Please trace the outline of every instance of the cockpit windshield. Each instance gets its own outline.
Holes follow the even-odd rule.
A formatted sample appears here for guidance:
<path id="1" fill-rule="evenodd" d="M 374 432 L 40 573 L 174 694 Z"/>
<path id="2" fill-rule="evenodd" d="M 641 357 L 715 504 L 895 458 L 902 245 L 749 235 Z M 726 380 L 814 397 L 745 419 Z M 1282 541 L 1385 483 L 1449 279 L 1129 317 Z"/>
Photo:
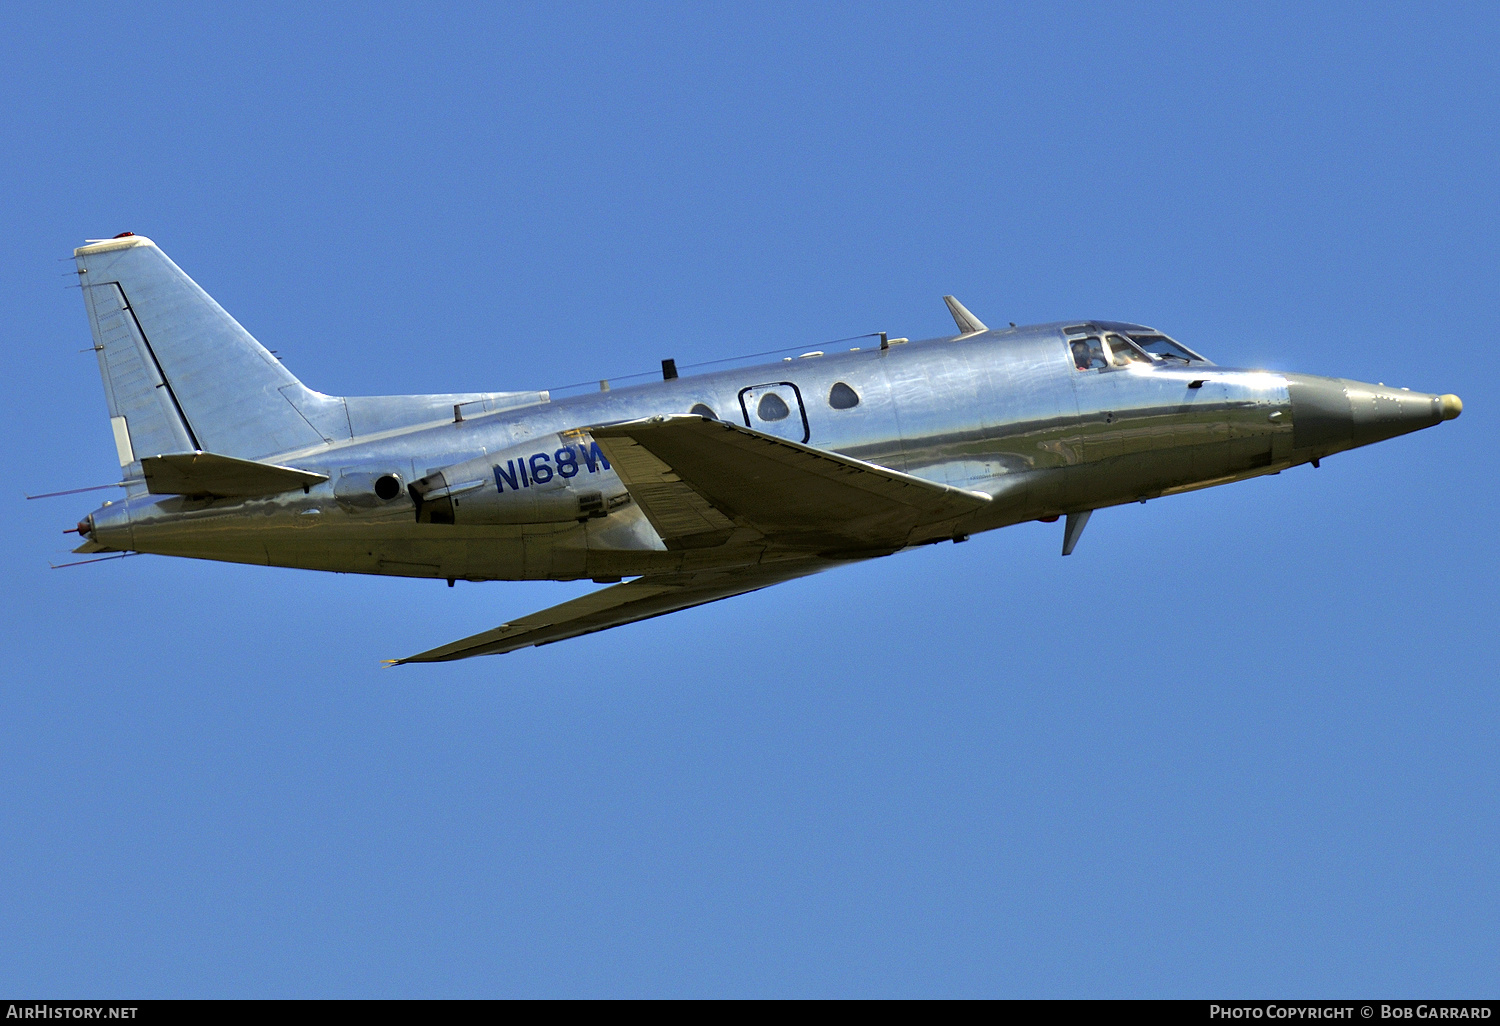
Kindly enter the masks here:
<path id="1" fill-rule="evenodd" d="M 1109 348 L 1114 366 L 1121 367 L 1134 363 L 1149 364 L 1154 361 L 1144 352 L 1121 335 L 1111 333 L 1104 336 L 1105 341 Z"/>
<path id="2" fill-rule="evenodd" d="M 1164 335 L 1151 329 L 1133 329 L 1128 325 L 1081 324 L 1063 330 L 1076 368 L 1080 371 L 1120 368 L 1136 365 L 1142 367 L 1157 365 L 1182 365 L 1208 362 L 1203 357 Z"/>
<path id="3" fill-rule="evenodd" d="M 1186 364 L 1196 362 L 1207 362 L 1202 357 L 1164 335 L 1153 333 L 1151 334 L 1131 334 L 1130 339 L 1144 351 L 1151 354 L 1156 362 L 1169 362 Z"/>

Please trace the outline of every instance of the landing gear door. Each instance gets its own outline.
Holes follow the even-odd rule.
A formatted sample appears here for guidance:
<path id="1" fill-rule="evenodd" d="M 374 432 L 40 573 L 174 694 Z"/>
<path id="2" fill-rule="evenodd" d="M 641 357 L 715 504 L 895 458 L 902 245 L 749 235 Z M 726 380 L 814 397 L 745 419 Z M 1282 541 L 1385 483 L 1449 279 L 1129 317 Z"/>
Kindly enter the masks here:
<path id="1" fill-rule="evenodd" d="M 799 389 L 794 383 L 778 382 L 751 386 L 740 391 L 739 401 L 746 427 L 801 443 L 807 443 L 810 438 L 810 427 Z"/>

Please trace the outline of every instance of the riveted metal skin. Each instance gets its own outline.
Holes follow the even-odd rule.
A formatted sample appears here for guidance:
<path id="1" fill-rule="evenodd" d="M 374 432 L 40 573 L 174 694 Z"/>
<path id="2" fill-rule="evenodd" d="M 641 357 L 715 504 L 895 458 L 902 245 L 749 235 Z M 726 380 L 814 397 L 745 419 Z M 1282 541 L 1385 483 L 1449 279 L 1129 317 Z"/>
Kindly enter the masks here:
<path id="1" fill-rule="evenodd" d="M 1446 419 L 1443 397 L 1349 380 L 1287 374 L 1287 379 L 1293 404 L 1294 444 L 1297 450 L 1319 458 L 1347 449 L 1370 444 L 1436 424 Z"/>
<path id="2" fill-rule="evenodd" d="M 1344 380 L 1162 361 L 1079 371 L 1060 323 L 945 338 L 668 380 L 493 412 L 475 411 L 461 419 L 280 451 L 275 462 L 326 475 L 330 480 L 306 490 L 240 500 L 135 494 L 94 511 L 90 538 L 101 548 L 347 572 L 480 580 L 606 578 L 745 564 L 763 558 L 764 544 L 670 551 L 634 504 L 579 506 L 626 496 L 627 489 L 598 456 L 588 470 L 586 428 L 706 407 L 758 427 L 753 407 L 742 410 L 740 395 L 767 381 L 795 384 L 806 419 L 807 444 L 956 488 L 987 493 L 995 501 L 960 527 L 963 535 L 1254 477 L 1434 424 L 1445 417 L 1442 397 Z M 414 484 L 390 500 L 376 498 L 372 483 L 385 474 Z M 457 516 L 418 516 L 424 486 L 429 510 L 443 498 L 457 499 Z M 827 399 L 838 382 L 855 392 L 858 405 L 836 410 Z M 523 464 L 531 487 L 496 490 L 495 474 L 520 482 Z M 1103 331 L 1150 332 L 1142 326 L 1091 322 Z M 557 470 L 565 446 L 574 452 L 567 480 Z"/>
<path id="3" fill-rule="evenodd" d="M 1091 510 L 1270 473 L 1451 419 L 1463 409 L 1459 399 L 1346 380 L 1218 367 L 1144 325 L 1094 321 L 991 330 L 949 296 L 959 335 L 914 342 L 884 337 L 878 347 L 682 377 L 664 361 L 664 380 L 557 400 L 545 391 L 375 397 L 330 397 L 305 386 L 148 239 L 130 234 L 74 250 L 126 493 L 80 522 L 87 552 L 130 551 L 332 571 L 470 580 L 652 578 L 648 586 L 622 585 L 649 610 L 671 611 L 833 565 L 1037 519 L 1070 518 L 1069 551 Z M 656 444 L 734 476 L 715 506 L 622 426 L 690 414 L 741 424 L 698 432 L 705 422 L 653 422 Z M 580 616 L 590 624 L 624 622 L 592 600 Z M 686 574 L 714 578 L 690 595 L 676 593 Z M 735 568 L 781 566 L 759 577 Z"/>

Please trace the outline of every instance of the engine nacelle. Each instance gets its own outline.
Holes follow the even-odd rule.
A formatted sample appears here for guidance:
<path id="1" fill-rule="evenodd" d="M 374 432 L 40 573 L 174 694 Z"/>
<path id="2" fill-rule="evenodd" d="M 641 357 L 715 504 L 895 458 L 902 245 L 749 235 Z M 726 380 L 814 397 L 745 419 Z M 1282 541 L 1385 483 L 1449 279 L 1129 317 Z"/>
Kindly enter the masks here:
<path id="1" fill-rule="evenodd" d="M 555 523 L 601 517 L 629 502 L 629 495 L 597 443 L 574 432 L 542 436 L 507 450 L 446 467 L 410 484 L 408 490 L 416 505 L 418 523 L 481 525 Z"/>

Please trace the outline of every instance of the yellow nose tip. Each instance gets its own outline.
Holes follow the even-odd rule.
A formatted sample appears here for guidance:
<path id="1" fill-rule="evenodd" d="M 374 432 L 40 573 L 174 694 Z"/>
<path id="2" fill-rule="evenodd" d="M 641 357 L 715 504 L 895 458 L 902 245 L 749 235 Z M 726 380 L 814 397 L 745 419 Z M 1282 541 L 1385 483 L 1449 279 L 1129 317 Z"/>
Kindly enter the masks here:
<path id="1" fill-rule="evenodd" d="M 1445 394 L 1439 397 L 1443 420 L 1451 420 L 1459 416 L 1463 409 L 1463 403 L 1457 395 L 1451 394 Z"/>

